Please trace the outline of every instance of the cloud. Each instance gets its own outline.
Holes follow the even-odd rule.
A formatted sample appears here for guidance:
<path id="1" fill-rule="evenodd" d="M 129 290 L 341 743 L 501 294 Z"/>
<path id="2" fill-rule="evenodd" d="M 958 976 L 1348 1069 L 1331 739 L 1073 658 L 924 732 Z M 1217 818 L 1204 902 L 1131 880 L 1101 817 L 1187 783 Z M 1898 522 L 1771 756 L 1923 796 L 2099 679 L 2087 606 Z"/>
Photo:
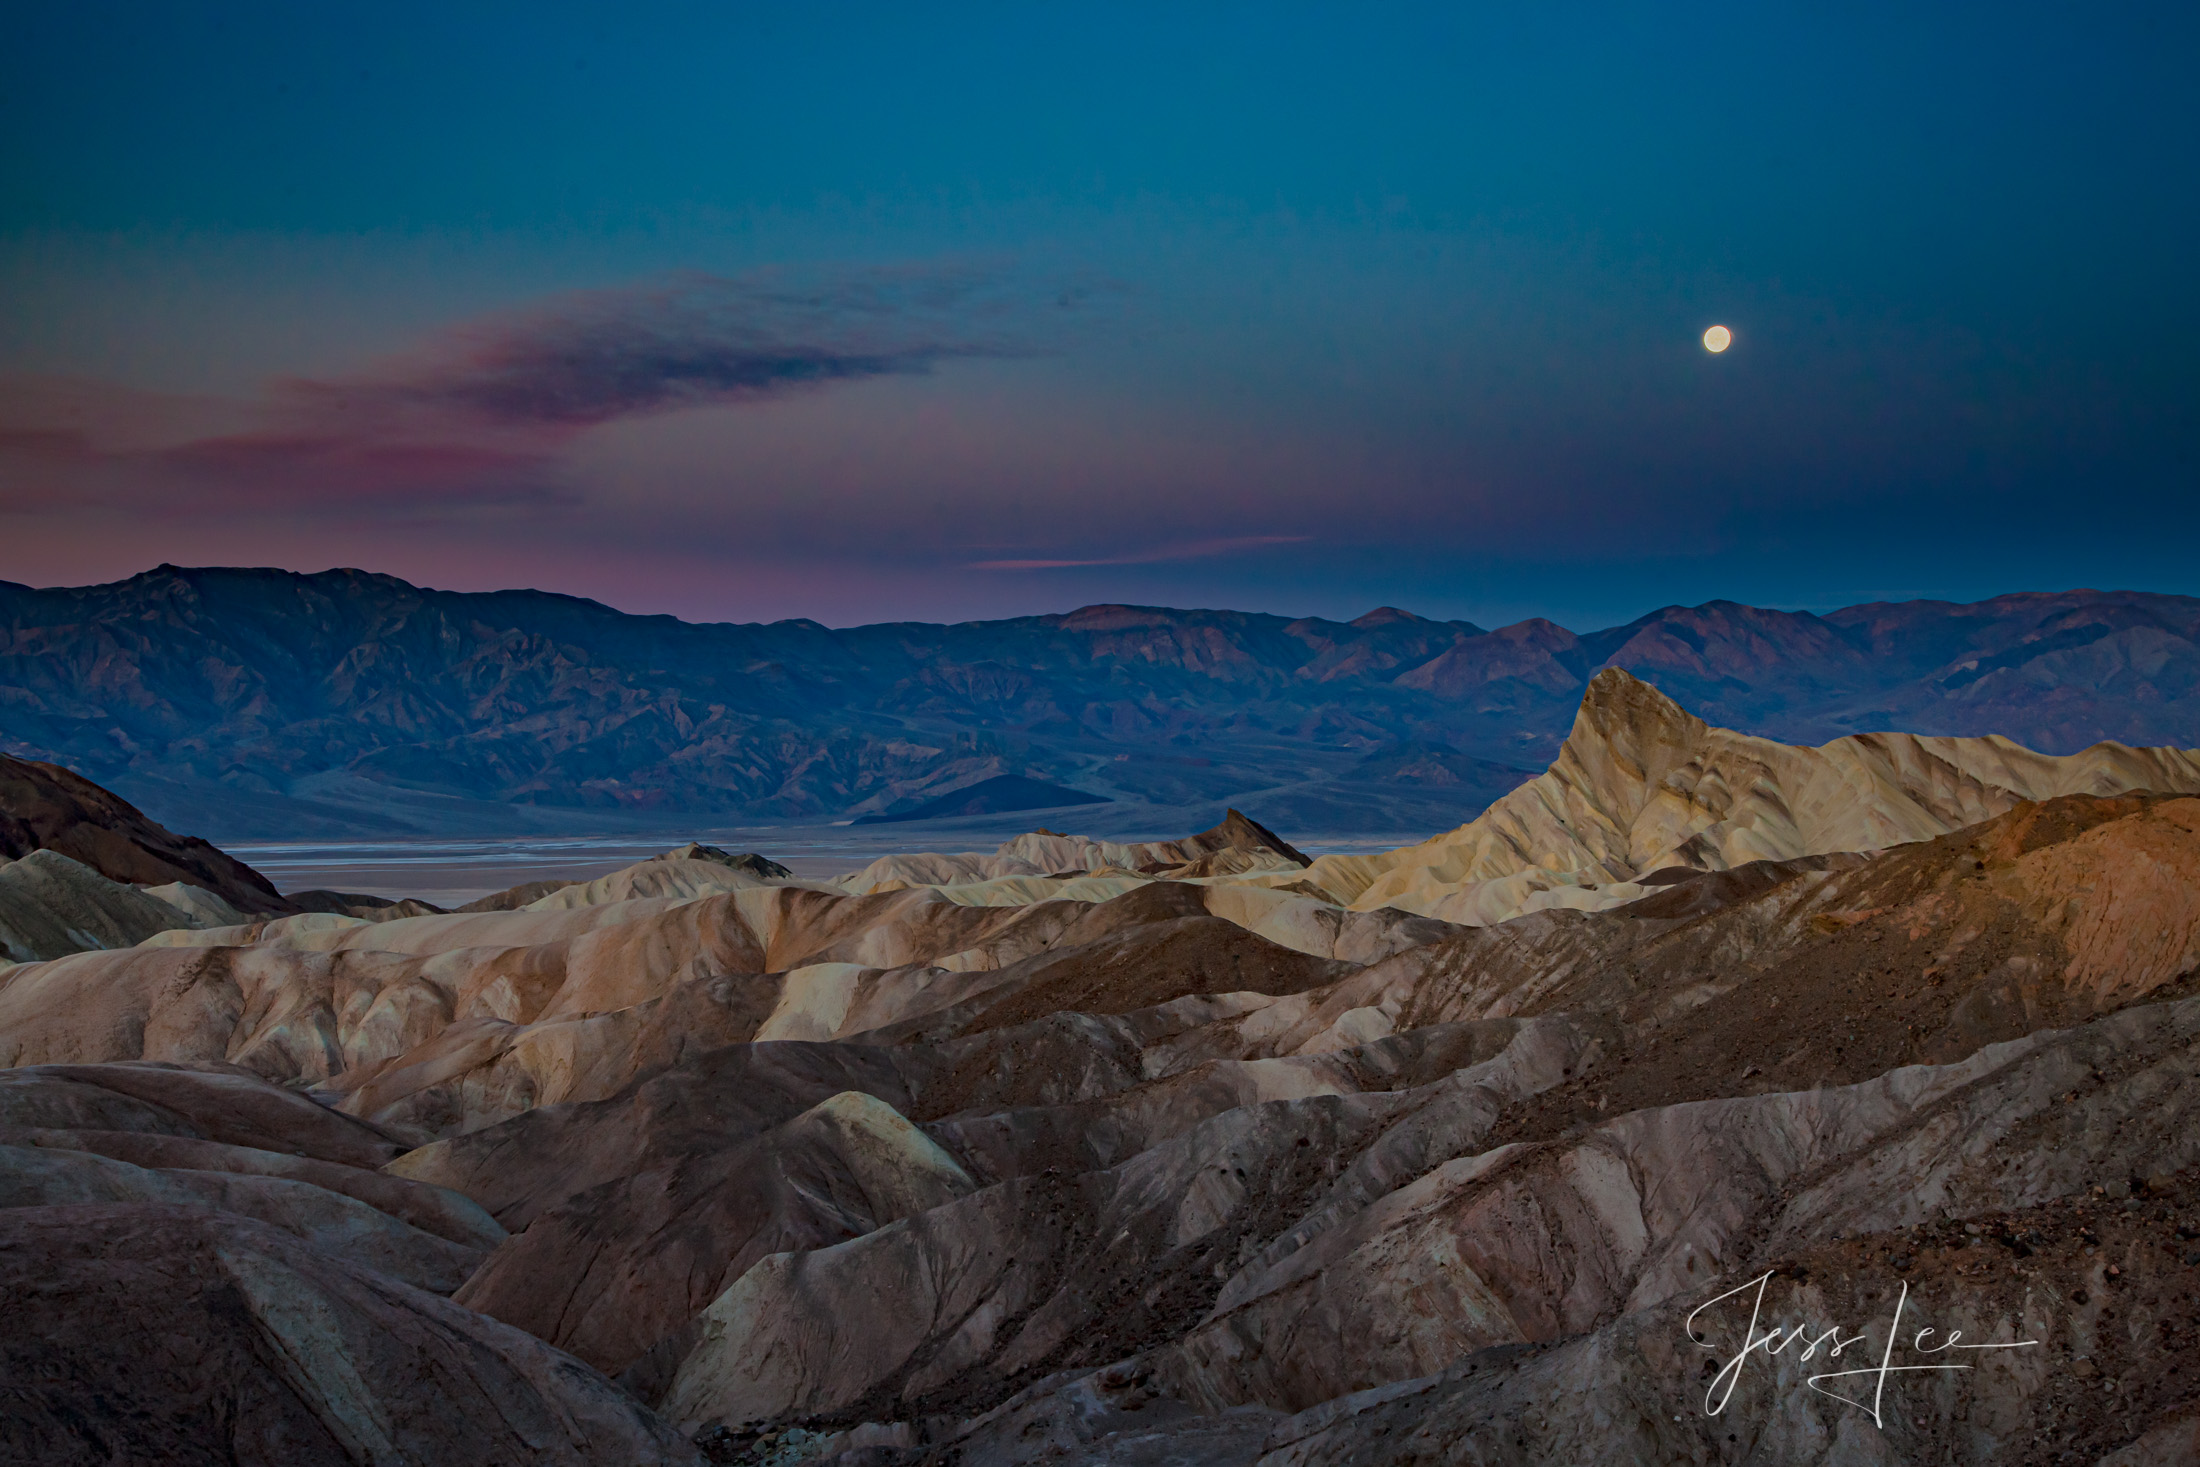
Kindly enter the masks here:
<path id="1" fill-rule="evenodd" d="M 1006 571 L 1031 571 L 1069 568 L 1151 564 L 1213 557 L 1282 544 L 1305 543 L 1313 537 L 1305 535 L 1270 535 L 1266 536 L 1236 537 L 1177 543 L 1110 557 L 1079 559 L 1001 559 L 965 563 L 964 569 Z"/>
<path id="2" fill-rule="evenodd" d="M 615 421 L 928 370 L 941 360 L 1031 353 L 1045 312 L 1074 308 L 1081 295 L 1035 291 L 1011 272 L 910 267 L 798 275 L 775 271 L 735 278 L 686 274 L 624 287 L 563 295 L 447 328 L 407 353 L 346 376 L 282 381 L 261 401 L 210 403 L 78 381 L 10 382 L 13 411 L 0 421 L 0 457 L 36 466 L 28 477 L 0 472 L 0 510 L 50 508 L 59 490 L 83 505 L 142 505 L 155 514 L 230 511 L 325 519 L 399 509 L 536 508 L 573 502 L 559 451 L 581 432 Z"/>
<path id="3" fill-rule="evenodd" d="M 546 472 L 540 457 L 453 444 L 364 444 L 348 440 L 261 435 L 199 439 L 158 451 L 106 451 L 88 445 L 79 434 L 0 433 L 0 515 L 127 517 L 141 521 L 207 520 L 324 523 L 362 520 L 429 525 L 484 513 L 539 510 L 574 504 L 579 496 Z"/>
<path id="4" fill-rule="evenodd" d="M 203 434 L 167 444 L 116 443 L 79 429 L 0 429 L 0 514 L 128 513 L 148 518 L 276 515 L 305 521 L 396 513 L 432 519 L 442 512 L 511 506 L 544 507 L 573 501 L 573 492 L 550 473 L 542 453 L 467 442 L 382 440 L 334 434 L 260 432 Z"/>
<path id="5" fill-rule="evenodd" d="M 461 442 L 380 442 L 339 435 L 292 435 L 269 433 L 193 440 L 150 456 L 156 465 L 203 490 L 197 501 L 260 509 L 334 504 L 360 508 L 517 505 L 541 506 L 573 500 L 571 491 L 555 484 L 542 454 Z"/>
<path id="6" fill-rule="evenodd" d="M 729 278 L 689 274 L 642 286 L 572 294 L 449 330 L 409 357 L 348 379 L 290 381 L 282 393 L 292 411 L 315 423 L 530 431 L 553 439 L 614 420 L 929 369 L 944 358 L 1017 355 L 1024 303 L 1013 283 L 980 272 L 903 269 L 849 273 L 798 280 L 774 274 Z"/>

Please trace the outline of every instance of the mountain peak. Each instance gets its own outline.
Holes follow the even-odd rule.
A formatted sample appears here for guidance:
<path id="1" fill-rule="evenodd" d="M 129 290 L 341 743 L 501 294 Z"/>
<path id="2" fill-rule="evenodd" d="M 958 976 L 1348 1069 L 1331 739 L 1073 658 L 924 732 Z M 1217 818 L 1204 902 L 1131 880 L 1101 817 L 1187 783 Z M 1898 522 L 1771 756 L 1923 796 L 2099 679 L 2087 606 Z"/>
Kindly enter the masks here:
<path id="1" fill-rule="evenodd" d="M 1590 740 L 1608 744 L 1622 742 L 1634 747 L 1649 743 L 1674 743 L 1697 738 L 1708 726 L 1653 685 L 1614 665 L 1599 670 L 1587 685 L 1568 743 Z"/>
<path id="2" fill-rule="evenodd" d="M 1386 605 L 1374 609 L 1347 623 L 1357 629 L 1368 630 L 1399 623 L 1419 623 L 1427 620 L 1415 614 L 1396 607 Z"/>
<path id="3" fill-rule="evenodd" d="M 2032 753 L 2001 737 L 1935 738 L 1897 732 L 1845 737 L 1817 747 L 1792 745 L 1711 725 L 1625 669 L 1607 666 L 1590 679 L 1572 732 L 1549 770 L 1499 799 L 1472 822 L 1422 845 L 1373 857 L 1320 858 L 1313 875 L 1360 911 L 1388 907 L 1455 922 L 1488 925 L 1549 905 L 1587 907 L 1640 893 L 1614 890 L 1662 869 L 1728 870 L 1755 862 L 1870 851 L 1935 838 L 2018 805 L 2073 794 L 2200 793 L 2200 751 L 2103 743 L 2063 757 Z"/>

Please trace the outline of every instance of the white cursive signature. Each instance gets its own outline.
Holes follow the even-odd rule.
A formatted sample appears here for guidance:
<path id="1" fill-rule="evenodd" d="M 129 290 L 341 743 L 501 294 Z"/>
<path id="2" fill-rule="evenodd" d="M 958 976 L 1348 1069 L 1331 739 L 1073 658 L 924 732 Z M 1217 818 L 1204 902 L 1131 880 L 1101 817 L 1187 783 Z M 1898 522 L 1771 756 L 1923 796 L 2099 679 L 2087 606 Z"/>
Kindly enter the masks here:
<path id="1" fill-rule="evenodd" d="M 1765 1288 L 1774 1273 L 1769 1272 L 1705 1302 L 1687 1316 L 1684 1326 L 1691 1342 L 1716 1352 L 1716 1348 L 1696 1333 L 1695 1321 L 1705 1310 L 1754 1289 L 1752 1310 L 1743 1348 L 1721 1367 L 1707 1388 L 1704 1403 L 1707 1415 L 1718 1415 L 1724 1410 L 1751 1354 L 1760 1352 L 1769 1360 L 1796 1345 L 1803 1345 L 1796 1359 L 1809 1362 L 1824 1345 L 1829 1360 L 1838 1358 L 1846 1348 L 1870 1343 L 1865 1332 L 1844 1340 L 1837 1324 L 1815 1335 L 1808 1323 L 1759 1331 Z M 1975 1367 L 1960 1363 L 1898 1364 L 1892 1363 L 1907 1302 L 1907 1284 L 1905 1280 L 1878 1365 L 1825 1372 L 1806 1378 L 1809 1389 L 1868 1411 L 1876 1425 L 1883 1427 L 1882 1405 L 1888 1377 L 1899 1373 L 1967 1370 Z M 1962 1330 L 1950 1330 L 1941 1345 L 1926 1345 L 1925 1340 L 1937 1331 L 1930 1327 L 1917 1330 L 1910 1349 L 1928 1356 L 1950 1350 L 1970 1351 L 2012 1349 L 2038 1345 L 2038 1341 L 2026 1340 L 1979 1344 L 1961 1344 Z M 1821 1383 L 1862 1376 L 1875 1377 L 1869 1402 Z"/>

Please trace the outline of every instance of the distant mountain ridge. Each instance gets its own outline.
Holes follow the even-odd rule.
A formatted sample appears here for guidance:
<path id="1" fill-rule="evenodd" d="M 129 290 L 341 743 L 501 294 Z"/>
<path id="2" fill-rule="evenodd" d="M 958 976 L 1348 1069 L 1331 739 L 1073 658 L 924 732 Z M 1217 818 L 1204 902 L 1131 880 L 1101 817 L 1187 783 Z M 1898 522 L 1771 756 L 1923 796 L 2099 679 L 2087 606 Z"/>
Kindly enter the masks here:
<path id="1" fill-rule="evenodd" d="M 825 821 L 902 814 L 981 780 L 1018 775 L 1109 798 L 1111 820 L 1212 811 L 1232 802 L 1300 829 L 1410 830 L 1454 826 L 1551 760 L 1590 678 L 1605 665 L 1624 667 L 1717 724 L 1803 744 L 1869 730 L 2004 735 L 2047 753 L 2069 753 L 2103 738 L 2141 746 L 2200 744 L 2200 598 L 2129 592 L 2021 593 L 1969 605 L 1933 602 L 1863 605 L 1821 616 L 1712 602 L 1581 635 L 1539 619 L 1493 630 L 1383 608 L 1350 622 L 1214 610 L 1095 606 L 1060 615 L 943 625 L 691 624 L 546 592 L 439 593 L 382 574 L 162 567 L 111 585 L 43 590 L 0 582 L 0 750 L 79 768 L 157 815 L 221 835 L 432 832 L 524 812 L 536 828 L 571 814 Z"/>

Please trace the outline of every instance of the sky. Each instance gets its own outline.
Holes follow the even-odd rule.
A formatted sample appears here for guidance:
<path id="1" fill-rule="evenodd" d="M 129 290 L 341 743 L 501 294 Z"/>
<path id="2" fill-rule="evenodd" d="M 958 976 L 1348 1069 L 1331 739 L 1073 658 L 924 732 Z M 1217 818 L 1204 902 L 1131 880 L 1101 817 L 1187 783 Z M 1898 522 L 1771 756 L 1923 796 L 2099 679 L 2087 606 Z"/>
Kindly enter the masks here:
<path id="1" fill-rule="evenodd" d="M 1351 617 L 1381 604 L 1492 625 L 1540 614 L 1582 630 L 1712 598 L 1797 608 L 2089 586 L 2200 594 L 2200 87 L 2200 11 L 2188 5 L 721 5 L 79 4 L 16 9 L 0 83 L 0 578 L 45 586 L 115 580 L 160 563 L 362 567 L 453 590 L 533 586 L 698 620 L 964 620 L 1120 601 Z"/>

